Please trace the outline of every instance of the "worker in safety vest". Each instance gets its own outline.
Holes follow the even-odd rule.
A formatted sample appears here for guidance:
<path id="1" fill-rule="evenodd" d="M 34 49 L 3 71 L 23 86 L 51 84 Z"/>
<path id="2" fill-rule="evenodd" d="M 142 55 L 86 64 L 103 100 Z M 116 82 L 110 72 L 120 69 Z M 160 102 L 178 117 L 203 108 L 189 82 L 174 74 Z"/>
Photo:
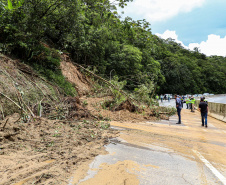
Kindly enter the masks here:
<path id="1" fill-rule="evenodd" d="M 194 109 L 195 99 L 192 95 L 190 102 L 191 102 L 191 112 L 195 112 Z"/>
<path id="2" fill-rule="evenodd" d="M 193 108 L 192 107 L 191 102 L 191 96 L 189 96 L 189 109 Z"/>
<path id="3" fill-rule="evenodd" d="M 205 97 L 203 97 L 205 104 L 206 102 L 208 106 L 208 101 L 209 100 L 205 99 Z"/>
<path id="4" fill-rule="evenodd" d="M 185 100 L 186 102 L 187 109 L 189 109 L 189 106 L 190 100 L 188 96 Z"/>
<path id="5" fill-rule="evenodd" d="M 156 98 L 156 100 L 159 101 L 159 97 L 157 93 Z"/>
<path id="6" fill-rule="evenodd" d="M 183 109 L 183 98 L 181 94 L 180 97 L 182 107 Z"/>

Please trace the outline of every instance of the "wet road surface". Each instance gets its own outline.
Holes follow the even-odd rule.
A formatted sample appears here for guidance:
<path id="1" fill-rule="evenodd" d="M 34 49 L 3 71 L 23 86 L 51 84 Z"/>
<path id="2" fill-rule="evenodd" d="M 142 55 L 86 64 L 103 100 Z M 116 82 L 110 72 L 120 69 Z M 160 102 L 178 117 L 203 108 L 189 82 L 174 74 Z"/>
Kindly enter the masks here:
<path id="1" fill-rule="evenodd" d="M 112 140 L 110 145 L 105 147 L 109 154 L 97 156 L 90 166 L 86 176 L 75 183 L 69 182 L 69 185 L 75 184 L 84 185 L 88 184 L 109 185 L 119 185 L 123 184 L 134 185 L 152 185 L 161 184 L 178 185 L 221 184 L 226 185 L 226 123 L 217 120 L 213 118 L 208 117 L 208 128 L 201 127 L 201 123 L 200 112 L 193 113 L 186 109 L 182 109 L 182 124 L 177 126 L 177 116 L 172 116 L 169 120 L 149 121 L 142 123 L 126 123 L 112 122 L 111 125 L 116 129 L 120 129 L 120 137 Z M 170 103 L 164 102 L 165 104 L 173 105 L 176 103 L 172 100 Z M 72 179 L 76 177 L 76 173 Z"/>

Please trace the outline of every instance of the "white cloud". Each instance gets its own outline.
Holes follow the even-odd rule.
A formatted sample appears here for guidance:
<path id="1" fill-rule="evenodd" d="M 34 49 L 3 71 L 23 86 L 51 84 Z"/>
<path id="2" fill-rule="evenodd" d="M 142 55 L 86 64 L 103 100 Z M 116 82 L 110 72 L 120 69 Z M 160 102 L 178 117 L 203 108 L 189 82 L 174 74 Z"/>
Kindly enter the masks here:
<path id="1" fill-rule="evenodd" d="M 180 43 L 184 48 L 188 48 L 183 44 L 183 42 L 178 40 L 178 34 L 177 36 L 176 31 L 173 31 L 167 30 L 162 34 L 157 33 L 154 35 L 158 35 L 157 36 L 162 38 L 163 39 L 168 39 L 169 38 L 174 39 L 175 42 Z"/>
<path id="2" fill-rule="evenodd" d="M 184 48 L 192 50 L 196 47 L 198 48 L 200 53 L 203 53 L 208 56 L 214 55 L 221 56 L 225 56 L 226 58 L 226 35 L 224 38 L 220 38 L 220 36 L 218 35 L 213 35 L 215 34 L 208 35 L 208 37 L 207 41 L 203 41 L 199 44 L 200 43 L 190 43 L 188 47 L 184 45 L 182 41 L 178 40 L 178 36 L 175 31 L 166 30 L 163 34 L 156 33 L 156 35 L 164 39 L 172 38 L 176 42 L 181 44 Z"/>
<path id="3" fill-rule="evenodd" d="M 137 17 L 141 17 L 151 22 L 157 21 L 161 21 L 166 20 L 175 16 L 179 14 L 179 13 L 190 12 L 194 8 L 202 6 L 203 4 L 206 0 L 134 0 L 133 2 L 128 4 L 128 5 L 124 10 L 127 15 L 132 15 Z"/>
<path id="4" fill-rule="evenodd" d="M 207 41 L 203 41 L 199 44 L 200 43 L 192 43 L 188 46 L 190 50 L 193 50 L 194 48 L 195 47 L 199 48 L 200 52 L 206 54 L 207 56 L 214 55 L 222 56 L 226 56 L 226 35 L 224 38 L 220 38 L 220 36 L 218 35 L 210 34 L 212 35 L 208 35 L 208 37 Z"/>

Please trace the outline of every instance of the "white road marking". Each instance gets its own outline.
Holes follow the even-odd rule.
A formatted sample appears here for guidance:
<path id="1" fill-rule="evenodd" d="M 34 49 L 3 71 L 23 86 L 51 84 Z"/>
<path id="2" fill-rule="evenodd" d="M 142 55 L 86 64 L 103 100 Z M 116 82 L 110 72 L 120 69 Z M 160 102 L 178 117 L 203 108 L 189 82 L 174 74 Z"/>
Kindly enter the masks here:
<path id="1" fill-rule="evenodd" d="M 224 185 L 226 185 L 226 178 L 215 168 L 201 155 L 198 151 L 194 150 L 193 151 L 199 158 L 212 172 L 223 184 Z"/>

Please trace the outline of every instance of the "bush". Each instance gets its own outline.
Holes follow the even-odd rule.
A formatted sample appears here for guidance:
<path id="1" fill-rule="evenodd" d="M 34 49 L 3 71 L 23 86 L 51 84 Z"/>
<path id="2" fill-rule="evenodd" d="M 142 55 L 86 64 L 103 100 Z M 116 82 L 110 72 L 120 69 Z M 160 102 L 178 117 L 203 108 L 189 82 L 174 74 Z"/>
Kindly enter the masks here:
<path id="1" fill-rule="evenodd" d="M 148 83 L 144 84 L 138 86 L 138 88 L 135 88 L 134 91 L 134 95 L 136 100 L 140 102 L 147 103 L 145 104 L 149 105 L 151 104 L 151 100 L 150 95 L 153 90 L 154 86 L 152 82 L 151 81 L 148 85 Z"/>

